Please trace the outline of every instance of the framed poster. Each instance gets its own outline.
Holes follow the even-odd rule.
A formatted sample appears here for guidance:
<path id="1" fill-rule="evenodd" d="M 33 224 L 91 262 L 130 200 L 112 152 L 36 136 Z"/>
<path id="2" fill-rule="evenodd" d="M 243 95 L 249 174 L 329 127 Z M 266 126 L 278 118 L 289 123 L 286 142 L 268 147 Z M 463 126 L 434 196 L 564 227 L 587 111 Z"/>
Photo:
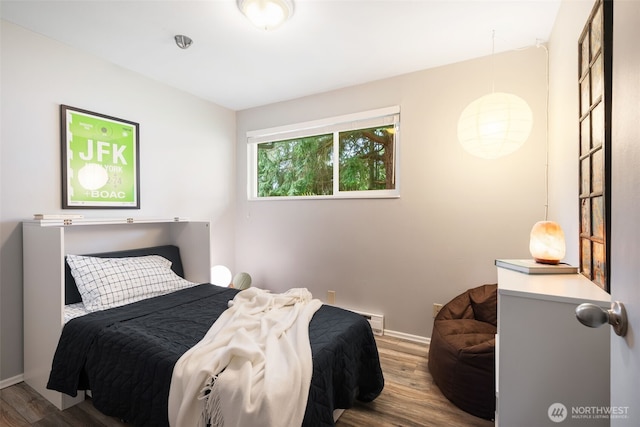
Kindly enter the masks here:
<path id="1" fill-rule="evenodd" d="M 129 121 L 68 106 L 60 105 L 61 122 L 62 208 L 113 208 L 140 209 L 139 156 L 139 124 Z"/>

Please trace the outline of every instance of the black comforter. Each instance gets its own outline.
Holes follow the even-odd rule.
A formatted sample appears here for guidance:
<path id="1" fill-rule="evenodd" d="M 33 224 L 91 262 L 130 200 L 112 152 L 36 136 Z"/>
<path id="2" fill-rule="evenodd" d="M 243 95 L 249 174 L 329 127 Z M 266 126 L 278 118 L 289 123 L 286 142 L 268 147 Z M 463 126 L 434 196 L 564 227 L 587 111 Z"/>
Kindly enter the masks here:
<path id="1" fill-rule="evenodd" d="M 136 425 L 168 426 L 167 403 L 173 367 L 181 355 L 200 340 L 238 291 L 205 284 L 159 297 L 73 319 L 65 325 L 55 355 L 47 387 L 73 396 L 77 396 L 77 390 L 91 389 L 94 406 L 105 414 L 117 417 Z M 309 328 L 313 362 L 313 374 L 303 426 L 333 426 L 333 409 L 351 407 L 355 399 L 366 402 L 375 399 L 382 390 L 384 382 L 374 338 L 367 321 L 358 314 L 330 306 L 323 305 L 312 318 Z"/>

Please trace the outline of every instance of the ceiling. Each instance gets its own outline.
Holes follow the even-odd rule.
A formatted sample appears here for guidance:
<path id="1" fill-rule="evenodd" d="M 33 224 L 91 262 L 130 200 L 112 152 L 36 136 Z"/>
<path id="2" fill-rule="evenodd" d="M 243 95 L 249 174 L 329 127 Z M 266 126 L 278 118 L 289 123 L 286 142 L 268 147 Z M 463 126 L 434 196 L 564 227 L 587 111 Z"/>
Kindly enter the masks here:
<path id="1" fill-rule="evenodd" d="M 295 0 L 295 11 L 291 19 L 276 30 L 268 32 L 255 28 L 237 9 L 235 0 L 137 0 L 69 0 L 63 1 L 1 0 L 1 17 L 6 20 L 156 80 L 233 110 L 241 110 L 488 55 L 534 45 L 548 40 L 561 0 Z M 193 45 L 187 50 L 179 49 L 173 40 L 177 33 L 193 38 Z"/>

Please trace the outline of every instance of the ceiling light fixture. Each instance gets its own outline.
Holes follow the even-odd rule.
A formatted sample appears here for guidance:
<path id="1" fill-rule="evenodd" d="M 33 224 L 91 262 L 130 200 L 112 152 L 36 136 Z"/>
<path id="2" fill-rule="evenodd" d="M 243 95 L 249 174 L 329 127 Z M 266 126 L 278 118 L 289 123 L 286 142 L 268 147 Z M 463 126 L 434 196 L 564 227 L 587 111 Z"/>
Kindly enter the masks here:
<path id="1" fill-rule="evenodd" d="M 496 159 L 512 153 L 518 150 L 528 138 L 531 132 L 533 119 L 531 109 L 525 100 L 513 94 L 493 91 L 490 94 L 483 96 L 470 103 L 463 111 L 458 121 L 458 138 L 460 143 L 466 151 L 475 156 L 486 159 Z M 495 30 L 493 36 L 492 59 L 492 69 L 495 47 Z"/>
<path id="2" fill-rule="evenodd" d="M 192 39 L 187 36 L 183 35 L 176 35 L 174 38 L 177 45 L 179 47 L 182 49 L 186 49 L 190 47 L 192 45 L 193 41 Z"/>
<path id="3" fill-rule="evenodd" d="M 288 19 L 290 18 L 294 10 L 293 0 L 237 0 L 237 5 L 240 11 L 257 27 L 264 30 L 272 30 L 278 27 Z"/>

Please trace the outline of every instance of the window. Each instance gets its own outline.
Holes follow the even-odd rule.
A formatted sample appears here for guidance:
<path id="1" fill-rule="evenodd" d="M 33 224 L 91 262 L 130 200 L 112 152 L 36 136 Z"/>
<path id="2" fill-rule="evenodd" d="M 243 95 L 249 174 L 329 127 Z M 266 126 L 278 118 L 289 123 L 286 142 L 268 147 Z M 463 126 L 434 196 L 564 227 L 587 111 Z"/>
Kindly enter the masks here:
<path id="1" fill-rule="evenodd" d="M 399 196 L 397 159 L 398 147 L 399 107 L 392 107 L 371 111 L 282 127 L 247 132 L 249 147 L 248 193 L 250 199 L 299 198 L 379 198 Z"/>
<path id="2" fill-rule="evenodd" d="M 611 42 L 613 35 L 613 4 L 609 1 L 596 1 L 578 42 L 579 61 L 579 123 L 580 141 L 579 146 L 580 220 L 579 246 L 580 250 L 580 272 L 604 290 L 610 293 L 610 277 L 611 255 L 610 251 L 611 229 L 611 164 L 612 140 L 611 135 L 612 95 L 612 53 Z"/>

